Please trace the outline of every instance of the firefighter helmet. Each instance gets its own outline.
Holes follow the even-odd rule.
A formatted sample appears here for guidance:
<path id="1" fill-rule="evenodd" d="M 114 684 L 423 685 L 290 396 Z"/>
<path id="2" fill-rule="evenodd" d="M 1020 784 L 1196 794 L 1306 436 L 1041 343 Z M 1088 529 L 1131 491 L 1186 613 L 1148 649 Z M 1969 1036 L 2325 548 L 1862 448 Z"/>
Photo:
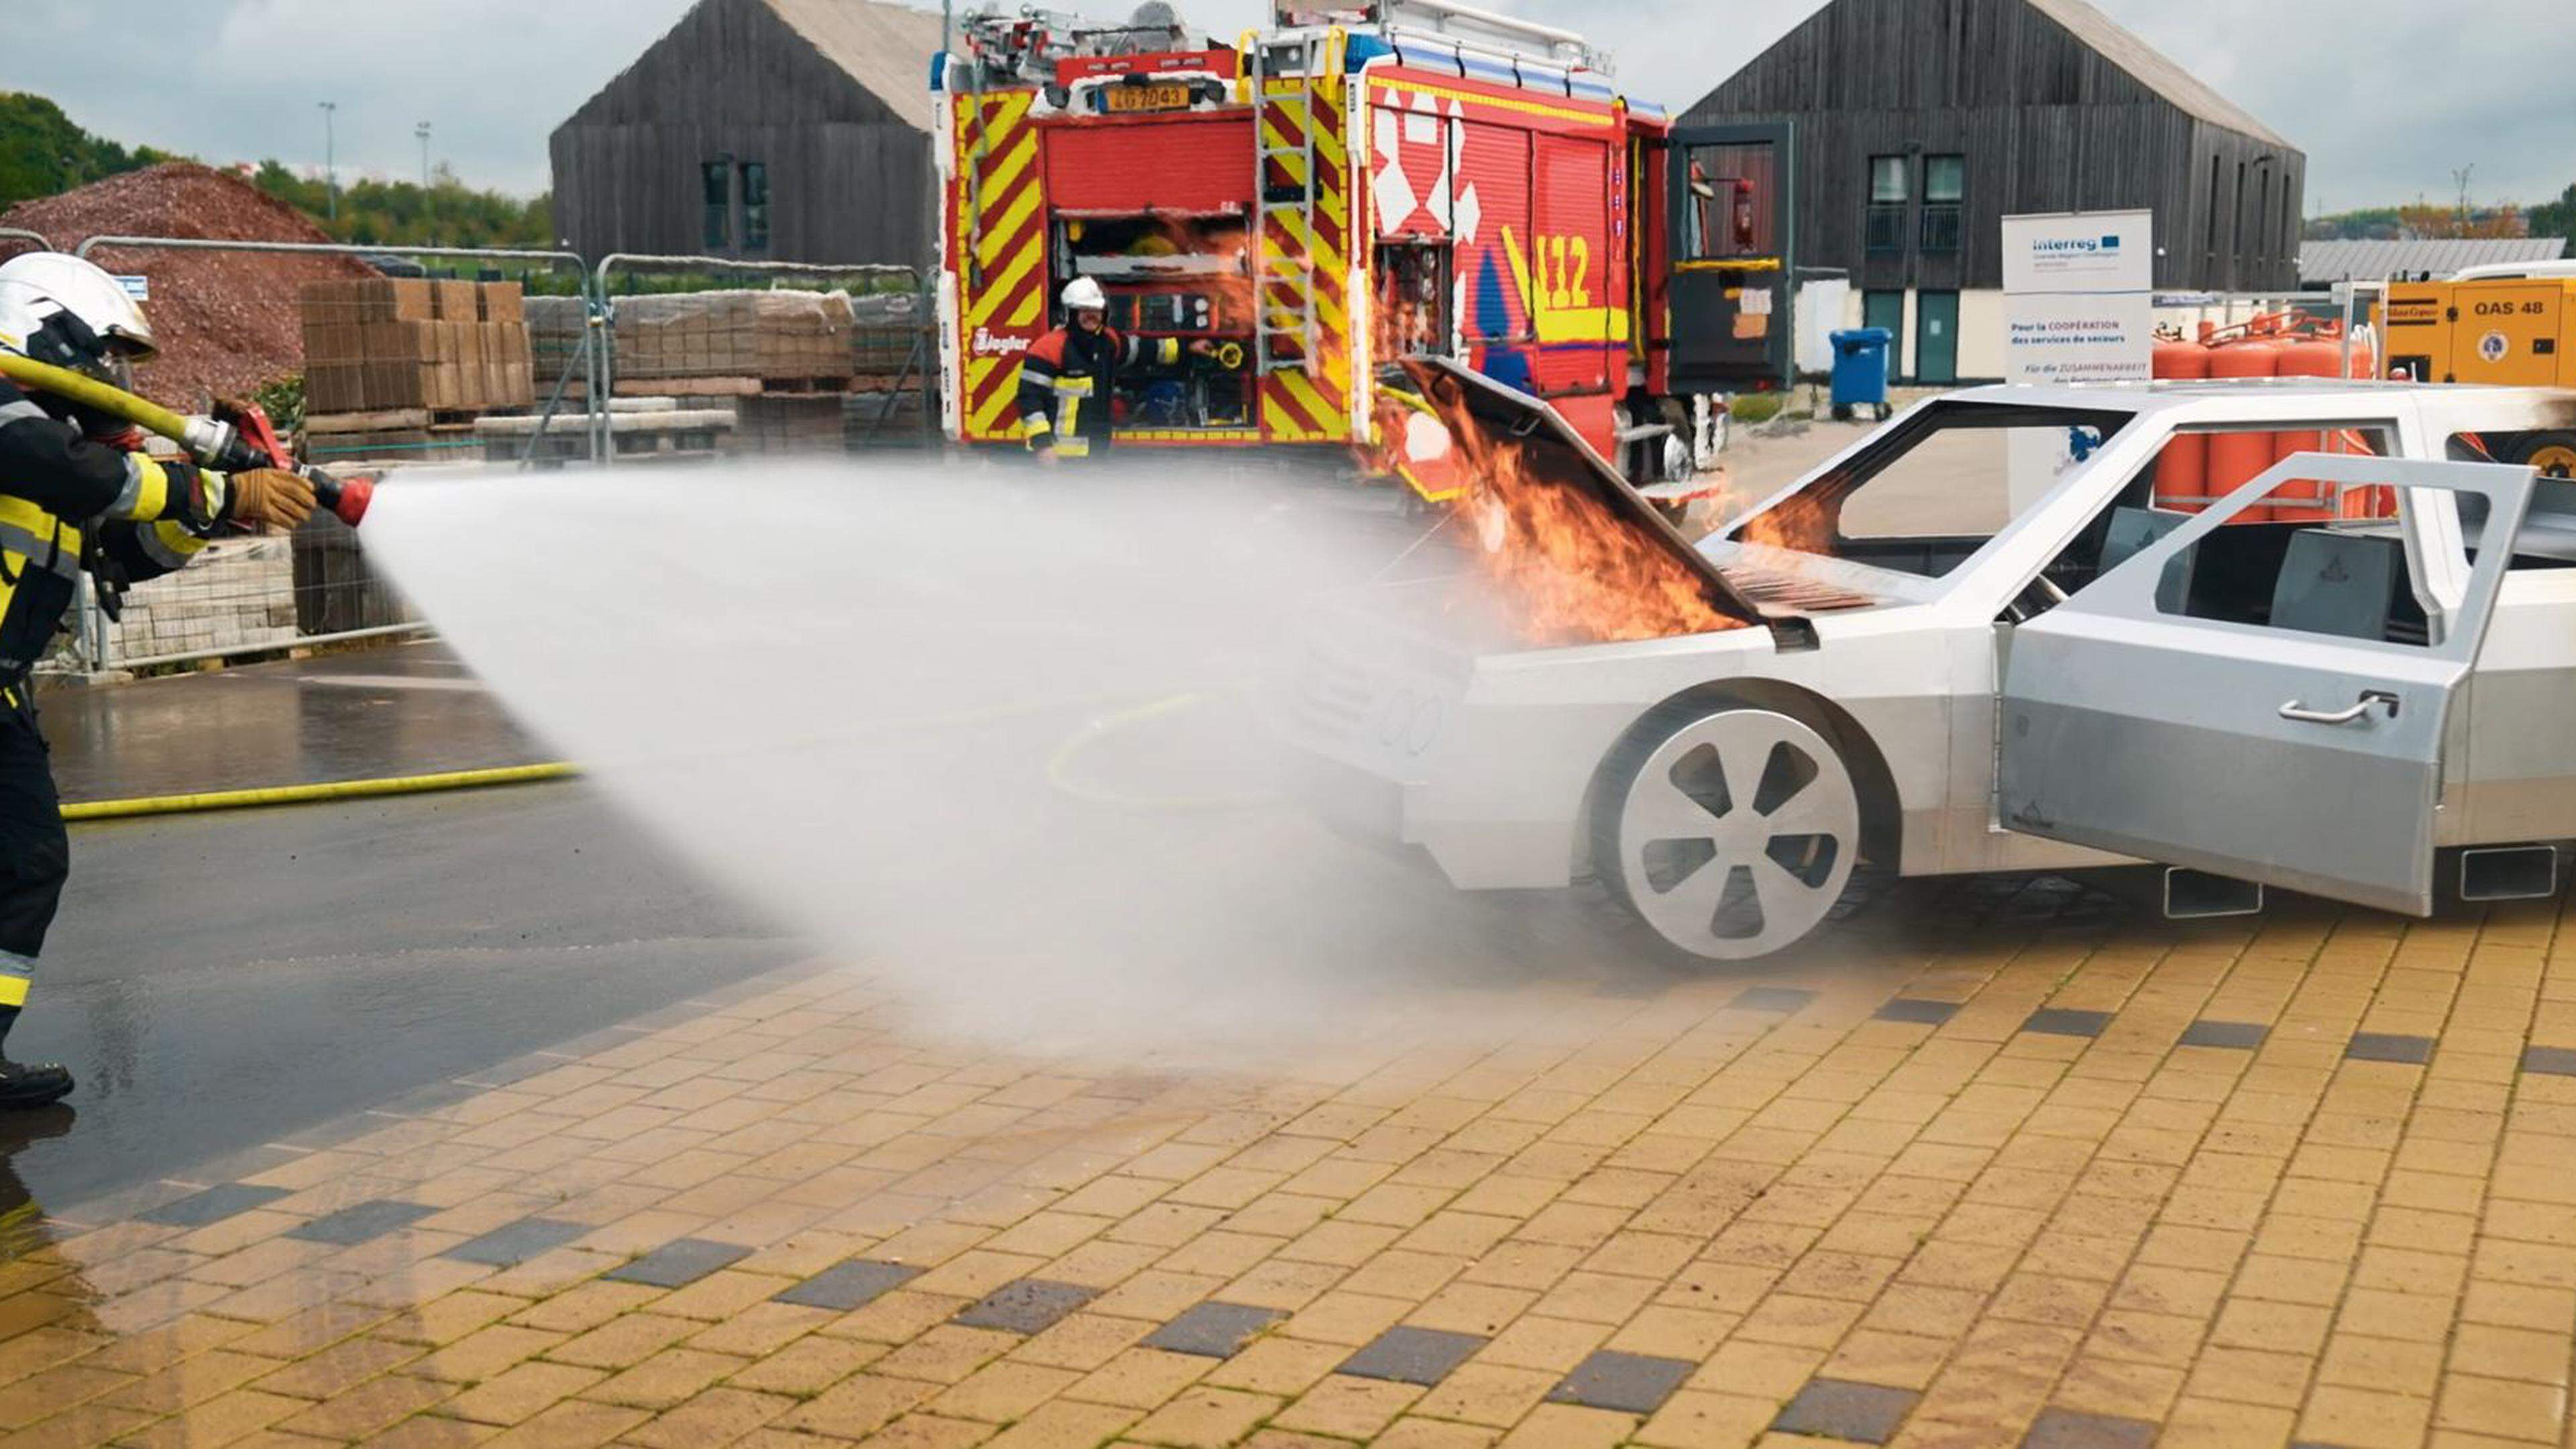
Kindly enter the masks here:
<path id="1" fill-rule="evenodd" d="M 115 277 L 87 260 L 56 252 L 34 252 L 0 263 L 0 344 L 40 362 L 66 367 L 113 382 L 123 382 L 125 364 L 150 358 L 155 350 L 154 336 L 142 310 Z"/>
<path id="2" fill-rule="evenodd" d="M 1076 277 L 1061 290 L 1060 301 L 1067 311 L 1085 311 L 1106 312 L 1107 300 L 1102 288 L 1094 279 L 1087 277 Z"/>

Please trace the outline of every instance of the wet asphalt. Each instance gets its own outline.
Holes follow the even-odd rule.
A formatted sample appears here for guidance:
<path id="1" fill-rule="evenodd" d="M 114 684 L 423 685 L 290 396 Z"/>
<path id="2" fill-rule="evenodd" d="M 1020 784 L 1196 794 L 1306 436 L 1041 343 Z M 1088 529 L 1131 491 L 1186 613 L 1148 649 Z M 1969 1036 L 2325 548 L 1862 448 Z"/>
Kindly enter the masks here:
<path id="1" fill-rule="evenodd" d="M 26 1195 L 48 1214 L 76 1214 L 83 1202 L 191 1167 L 793 962 L 798 945 L 695 879 L 580 783 L 75 826 L 73 875 L 26 1014 L 7 1042 L 12 1057 L 63 1060 L 80 1080 L 67 1112 L 0 1115 L 0 1200 Z"/>

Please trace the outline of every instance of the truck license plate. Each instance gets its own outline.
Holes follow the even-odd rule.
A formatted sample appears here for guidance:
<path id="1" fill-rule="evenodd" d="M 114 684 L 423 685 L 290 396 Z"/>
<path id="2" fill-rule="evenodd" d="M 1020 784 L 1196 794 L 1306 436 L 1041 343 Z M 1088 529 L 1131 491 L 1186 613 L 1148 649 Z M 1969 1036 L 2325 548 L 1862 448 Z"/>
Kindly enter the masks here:
<path id="1" fill-rule="evenodd" d="M 1153 84 L 1149 85 L 1125 85 L 1111 88 L 1106 92 L 1108 112 L 1144 112 L 1185 109 L 1191 104 L 1189 87 L 1181 84 Z"/>

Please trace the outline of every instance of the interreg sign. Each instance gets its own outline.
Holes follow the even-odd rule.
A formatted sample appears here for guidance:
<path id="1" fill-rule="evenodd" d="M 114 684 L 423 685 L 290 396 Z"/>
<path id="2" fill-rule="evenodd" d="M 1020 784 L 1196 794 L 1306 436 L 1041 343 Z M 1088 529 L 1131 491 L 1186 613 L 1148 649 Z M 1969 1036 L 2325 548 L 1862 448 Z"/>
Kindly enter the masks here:
<path id="1" fill-rule="evenodd" d="M 2151 211 L 2008 215 L 2002 221 L 2006 379 L 2018 383 L 2065 384 L 2145 382 L 2152 378 L 2154 243 Z M 2010 493 L 2017 506 L 2035 498 L 2086 449 L 2048 445 L 2046 457 L 2038 455 L 2045 440 L 2032 440 L 2026 449 L 2018 442 L 2010 464 Z"/>
<path id="2" fill-rule="evenodd" d="M 2145 381 L 2151 376 L 2153 249 L 2151 212 L 2136 211 L 2008 216 L 2003 219 L 2005 357 L 2009 381 L 2068 383 Z"/>

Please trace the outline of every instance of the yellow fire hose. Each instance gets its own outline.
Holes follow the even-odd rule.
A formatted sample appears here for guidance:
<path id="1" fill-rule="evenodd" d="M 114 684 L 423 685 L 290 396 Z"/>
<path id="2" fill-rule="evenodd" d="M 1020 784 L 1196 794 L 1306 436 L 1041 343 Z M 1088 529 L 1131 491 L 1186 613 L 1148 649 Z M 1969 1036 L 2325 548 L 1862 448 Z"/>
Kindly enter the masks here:
<path id="1" fill-rule="evenodd" d="M 129 818 L 291 804 L 314 803 L 529 783 L 575 777 L 580 771 L 567 761 L 527 765 L 236 790 L 70 803 L 61 807 L 62 818 L 68 822 Z"/>
<path id="2" fill-rule="evenodd" d="M 208 440 L 206 427 L 193 427 L 190 418 L 82 373 L 46 364 L 0 349 L 0 375 L 29 387 L 48 392 L 118 417 L 188 448 L 195 455 Z"/>

